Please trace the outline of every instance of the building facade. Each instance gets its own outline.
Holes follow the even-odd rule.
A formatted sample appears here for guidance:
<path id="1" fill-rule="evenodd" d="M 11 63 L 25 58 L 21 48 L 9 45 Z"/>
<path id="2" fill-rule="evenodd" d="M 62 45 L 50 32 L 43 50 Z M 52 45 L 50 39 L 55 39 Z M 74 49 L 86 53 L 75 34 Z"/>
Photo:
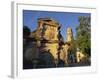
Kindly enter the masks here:
<path id="1" fill-rule="evenodd" d="M 54 20 L 50 18 L 39 18 L 38 20 L 38 24 L 37 29 L 30 33 L 32 34 L 29 35 L 30 41 L 27 48 L 26 47 L 26 51 L 24 51 L 24 55 L 26 59 L 31 61 L 33 63 L 33 67 L 37 67 L 36 66 L 40 68 L 49 67 L 60 67 L 60 66 L 62 67 L 67 66 L 72 63 L 75 63 L 77 60 L 79 63 L 79 60 L 75 50 L 77 48 L 74 45 L 73 41 L 74 41 L 73 33 L 71 27 L 67 28 L 66 34 L 67 38 L 66 36 L 66 40 L 65 42 L 62 35 L 61 34 L 61 30 L 60 32 L 61 25 L 57 22 Z M 81 58 L 80 56 L 79 58 Z"/>

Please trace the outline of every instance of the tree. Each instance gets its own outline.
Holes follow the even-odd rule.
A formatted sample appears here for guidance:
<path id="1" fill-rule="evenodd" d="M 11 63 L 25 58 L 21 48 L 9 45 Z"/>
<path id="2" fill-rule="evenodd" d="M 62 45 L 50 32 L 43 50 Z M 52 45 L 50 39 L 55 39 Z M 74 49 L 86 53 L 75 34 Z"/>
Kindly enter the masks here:
<path id="1" fill-rule="evenodd" d="M 30 35 L 31 31 L 27 26 L 24 26 L 23 29 L 23 37 L 26 38 Z"/>
<path id="2" fill-rule="evenodd" d="M 90 16 L 84 17 L 86 16 L 81 16 L 77 19 L 79 20 L 79 24 L 76 28 L 76 37 L 77 47 L 85 54 L 89 56 L 91 55 L 91 24 L 89 23 L 91 23 L 90 19 L 91 21 Z"/>

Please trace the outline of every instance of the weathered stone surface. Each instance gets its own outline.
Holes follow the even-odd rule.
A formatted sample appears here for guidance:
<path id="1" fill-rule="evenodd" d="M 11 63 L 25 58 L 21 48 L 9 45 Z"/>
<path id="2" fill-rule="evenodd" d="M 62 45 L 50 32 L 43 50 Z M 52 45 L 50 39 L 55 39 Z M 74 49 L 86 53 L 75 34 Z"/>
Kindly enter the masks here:
<path id="1" fill-rule="evenodd" d="M 54 20 L 50 18 L 39 18 L 38 21 L 38 25 L 36 30 L 32 32 L 31 31 L 30 38 L 31 38 L 34 40 L 30 42 L 33 44 L 31 44 L 32 46 L 27 48 L 25 53 L 24 53 L 26 58 L 30 60 L 39 59 L 41 61 L 40 58 L 41 60 L 41 56 L 46 59 L 42 59 L 44 60 L 51 60 L 52 58 L 52 63 L 53 61 L 56 65 L 57 63 L 57 59 L 60 62 L 64 63 L 65 67 L 66 66 L 72 62 L 74 63 L 76 59 L 77 62 L 80 62 L 80 58 L 81 59 L 85 56 L 82 53 L 78 52 L 73 52 L 73 48 L 74 49 L 76 48 L 72 46 L 74 45 L 73 42 L 74 39 L 72 30 L 69 26 L 69 28 L 67 28 L 67 30 L 66 34 L 67 38 L 65 43 L 63 37 L 60 32 L 60 27 L 61 27 L 59 23 Z M 49 62 L 47 61 L 44 63 L 48 64 Z M 48 58 L 50 59 L 47 59 L 46 55 L 48 55 Z M 41 63 L 39 64 L 43 63 L 45 62 L 39 62 Z M 51 59 L 50 57 L 51 55 Z M 51 65 L 51 62 L 50 63 Z"/>
<path id="2" fill-rule="evenodd" d="M 68 51 L 69 45 L 64 43 L 63 37 L 62 36 L 60 32 L 60 24 L 52 19 L 50 18 L 39 18 L 38 21 L 38 26 L 36 30 L 31 33 L 31 37 L 36 38 L 39 42 L 40 40 L 40 53 L 44 51 L 46 51 L 50 50 L 51 55 L 55 58 L 53 59 L 58 59 L 58 55 L 59 57 L 59 59 L 63 61 L 67 64 L 68 62 Z M 70 28 L 68 28 L 67 31 L 67 36 L 68 34 L 67 38 L 67 42 L 68 42 L 72 41 L 73 37 L 72 29 Z"/>
<path id="3" fill-rule="evenodd" d="M 73 39 L 73 33 L 71 28 L 69 28 L 71 27 L 67 28 L 67 36 L 66 34 L 67 38 L 67 42 L 71 42 Z"/>

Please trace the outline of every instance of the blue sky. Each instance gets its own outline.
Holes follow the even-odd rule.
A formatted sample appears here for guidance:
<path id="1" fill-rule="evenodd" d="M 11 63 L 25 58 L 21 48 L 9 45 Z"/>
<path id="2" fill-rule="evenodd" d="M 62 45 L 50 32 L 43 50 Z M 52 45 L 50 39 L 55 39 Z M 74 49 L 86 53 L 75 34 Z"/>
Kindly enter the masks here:
<path id="1" fill-rule="evenodd" d="M 40 18 L 44 18 L 49 17 L 57 21 L 58 22 L 60 22 L 58 23 L 62 25 L 61 28 L 61 33 L 63 36 L 65 41 L 66 39 L 66 31 L 68 27 L 71 27 L 73 32 L 74 38 L 76 34 L 76 29 L 75 31 L 76 27 L 77 25 L 78 27 L 79 22 L 78 21 L 78 17 L 81 16 L 91 16 L 91 14 L 89 13 L 82 13 L 68 12 L 59 12 L 45 11 L 41 11 L 27 10 L 23 10 L 23 26 L 28 26 L 31 30 L 32 31 L 36 29 L 37 27 L 37 19 Z"/>

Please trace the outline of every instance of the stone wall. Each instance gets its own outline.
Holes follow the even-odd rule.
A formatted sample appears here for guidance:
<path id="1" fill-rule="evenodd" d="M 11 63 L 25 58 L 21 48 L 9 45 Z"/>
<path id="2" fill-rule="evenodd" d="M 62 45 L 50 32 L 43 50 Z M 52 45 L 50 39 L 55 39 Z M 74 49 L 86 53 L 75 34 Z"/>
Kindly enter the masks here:
<path id="1" fill-rule="evenodd" d="M 29 37 L 30 37 L 31 41 L 30 41 L 24 54 L 24 56 L 25 56 L 27 60 L 31 60 L 34 64 L 34 60 L 36 63 L 36 60 L 41 64 L 43 65 L 48 64 L 49 67 L 51 65 L 53 66 L 55 66 L 51 64 L 51 62 L 52 63 L 56 64 L 56 66 L 62 66 L 63 63 L 63 66 L 67 66 L 76 62 L 80 62 L 84 56 L 83 54 L 79 52 L 75 52 L 76 48 L 75 44 L 74 46 L 74 41 L 73 32 L 71 28 L 72 27 L 67 28 L 66 37 L 67 35 L 66 43 L 64 40 L 62 35 L 61 34 L 60 28 L 61 28 L 60 24 L 54 20 L 50 18 L 39 18 L 38 20 L 38 24 L 37 29 L 32 32 L 31 33 Z M 49 66 L 49 62 L 50 64 L 50 65 Z M 50 60 L 52 61 L 49 61 Z M 41 68 L 41 65 L 40 66 Z"/>

